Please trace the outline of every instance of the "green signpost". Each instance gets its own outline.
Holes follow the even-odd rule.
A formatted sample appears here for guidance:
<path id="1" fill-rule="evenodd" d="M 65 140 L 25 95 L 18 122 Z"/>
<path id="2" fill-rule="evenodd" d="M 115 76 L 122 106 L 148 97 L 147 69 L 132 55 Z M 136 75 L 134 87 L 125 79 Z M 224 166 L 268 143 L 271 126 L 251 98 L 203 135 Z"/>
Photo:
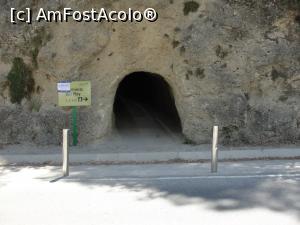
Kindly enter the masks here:
<path id="1" fill-rule="evenodd" d="M 73 136 L 73 144 L 75 147 L 78 143 L 78 136 L 77 121 L 77 106 L 73 106 L 72 109 L 72 116 L 73 134 L 72 132 Z"/>
<path id="2" fill-rule="evenodd" d="M 57 84 L 58 96 L 58 105 L 64 107 L 72 107 L 72 128 L 73 144 L 75 147 L 78 143 L 77 115 L 78 107 L 79 106 L 90 106 L 91 104 L 91 85 L 90 81 L 75 81 L 71 82 L 67 81 L 62 81 Z"/>

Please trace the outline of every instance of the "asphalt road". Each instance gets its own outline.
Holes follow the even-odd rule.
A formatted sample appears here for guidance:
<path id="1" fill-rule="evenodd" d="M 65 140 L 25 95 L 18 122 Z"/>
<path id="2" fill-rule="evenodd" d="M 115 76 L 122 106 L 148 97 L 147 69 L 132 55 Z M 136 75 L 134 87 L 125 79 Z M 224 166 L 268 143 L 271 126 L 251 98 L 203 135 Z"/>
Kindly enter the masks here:
<path id="1" fill-rule="evenodd" d="M 142 165 L 82 166 L 71 167 L 71 175 L 67 178 L 60 178 L 61 171 L 60 167 L 0 167 L 0 225 L 7 225 L 71 225 L 83 224 L 92 225 L 97 224 L 148 225 L 177 225 L 182 224 L 233 225 L 237 224 L 290 225 L 300 224 L 300 162 L 294 161 L 253 161 L 251 162 L 221 163 L 217 174 L 210 174 L 209 169 L 209 164 L 164 164 Z"/>
<path id="2" fill-rule="evenodd" d="M 124 137 L 129 138 L 133 138 L 134 140 L 141 139 L 145 142 L 150 141 L 150 142 L 157 141 L 162 141 L 166 142 L 171 141 L 182 141 L 182 137 L 180 129 L 177 128 L 173 121 L 162 113 L 156 110 L 152 107 L 148 105 L 126 98 L 121 98 L 120 103 L 122 106 L 122 112 L 117 114 L 119 118 L 116 122 L 119 134 Z"/>

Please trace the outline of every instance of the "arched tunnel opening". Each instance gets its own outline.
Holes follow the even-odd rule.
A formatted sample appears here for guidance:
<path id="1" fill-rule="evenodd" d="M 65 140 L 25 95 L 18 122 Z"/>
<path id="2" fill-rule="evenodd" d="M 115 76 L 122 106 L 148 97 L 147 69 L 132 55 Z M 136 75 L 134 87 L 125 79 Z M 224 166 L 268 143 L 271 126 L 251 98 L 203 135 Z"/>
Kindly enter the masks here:
<path id="1" fill-rule="evenodd" d="M 182 130 L 180 118 L 176 108 L 173 94 L 171 89 L 167 82 L 160 75 L 144 72 L 135 72 L 125 77 L 120 83 L 116 93 L 114 104 L 115 127 L 118 132 L 122 134 L 141 135 L 161 137 L 180 137 Z"/>

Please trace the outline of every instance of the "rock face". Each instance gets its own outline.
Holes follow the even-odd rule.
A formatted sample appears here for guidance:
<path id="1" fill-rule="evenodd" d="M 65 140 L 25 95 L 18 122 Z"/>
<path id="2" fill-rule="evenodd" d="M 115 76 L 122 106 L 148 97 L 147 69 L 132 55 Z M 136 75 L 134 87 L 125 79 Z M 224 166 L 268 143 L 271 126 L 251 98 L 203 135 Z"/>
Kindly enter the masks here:
<path id="1" fill-rule="evenodd" d="M 109 134 L 114 128 L 114 118 L 113 107 L 115 94 L 119 84 L 125 76 L 138 71 L 143 71 L 158 74 L 166 80 L 172 90 L 182 125 L 182 132 L 187 139 L 196 143 L 210 143 L 211 129 L 214 124 L 220 125 L 221 143 L 233 145 L 252 145 L 290 143 L 299 142 L 300 136 L 300 2 L 295 0 L 280 1 L 260 0 L 198 0 L 192 1 L 154 0 L 142 1 L 138 0 L 120 1 L 113 0 L 99 1 L 91 0 L 55 1 L 15 0 L 11 1 L 1 0 L 0 45 L 0 143 L 7 144 L 30 142 L 38 144 L 58 144 L 60 140 L 60 131 L 64 126 L 70 112 L 57 106 L 56 83 L 61 80 L 90 80 L 92 84 L 92 106 L 80 109 L 79 127 L 83 131 L 79 140 L 83 143 L 99 140 Z M 66 6 L 80 11 L 105 7 L 109 10 L 122 10 L 130 8 L 137 10 L 144 10 L 149 7 L 154 8 L 159 14 L 157 22 L 125 23 L 101 22 L 79 23 L 70 21 L 62 23 L 36 22 L 30 25 L 22 23 L 13 24 L 9 23 L 11 7 L 21 10 L 29 6 L 35 13 L 41 7 L 48 10 L 60 10 Z M 22 58 L 26 65 L 31 68 L 35 88 L 30 97 L 24 98 L 21 105 L 12 104 L 9 95 L 9 83 L 7 78 L 16 57 Z"/>

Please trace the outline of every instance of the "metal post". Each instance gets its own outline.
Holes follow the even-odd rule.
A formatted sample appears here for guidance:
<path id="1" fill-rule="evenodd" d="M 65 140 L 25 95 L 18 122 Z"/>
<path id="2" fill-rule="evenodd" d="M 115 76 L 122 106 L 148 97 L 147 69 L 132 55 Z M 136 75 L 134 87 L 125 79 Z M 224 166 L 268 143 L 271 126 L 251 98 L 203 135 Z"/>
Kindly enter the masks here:
<path id="1" fill-rule="evenodd" d="M 77 106 L 73 106 L 72 109 L 72 117 L 73 133 L 73 146 L 77 146 L 78 142 L 78 136 L 77 121 Z"/>
<path id="2" fill-rule="evenodd" d="M 69 153 L 68 136 L 68 131 L 70 130 L 66 129 L 63 129 L 63 176 L 69 176 Z"/>
<path id="3" fill-rule="evenodd" d="M 218 138 L 218 126 L 214 126 L 213 129 L 213 134 L 212 147 L 211 164 L 211 171 L 212 173 L 217 172 L 218 155 L 218 150 L 217 146 Z"/>

